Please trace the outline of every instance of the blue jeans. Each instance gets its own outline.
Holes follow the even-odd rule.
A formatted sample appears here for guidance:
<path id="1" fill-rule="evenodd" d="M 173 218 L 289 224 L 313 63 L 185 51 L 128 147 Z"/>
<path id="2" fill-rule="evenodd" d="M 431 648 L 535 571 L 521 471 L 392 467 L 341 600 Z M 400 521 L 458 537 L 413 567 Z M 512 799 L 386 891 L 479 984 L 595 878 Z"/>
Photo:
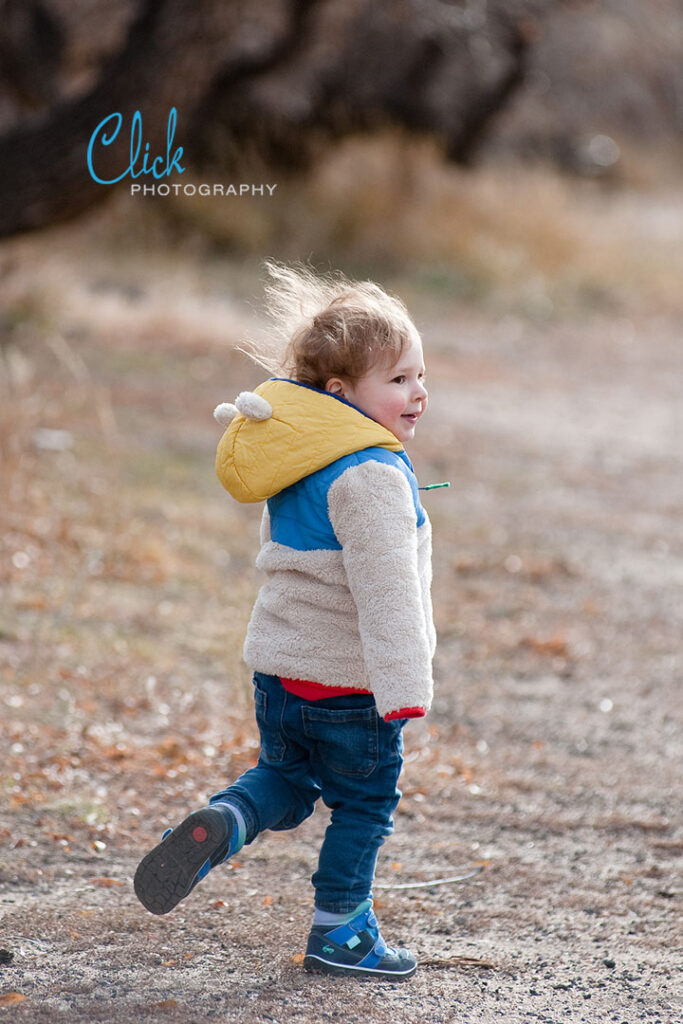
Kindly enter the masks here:
<path id="1" fill-rule="evenodd" d="M 257 765 L 243 774 L 233 785 L 211 797 L 211 803 L 226 799 L 238 807 L 246 821 L 246 843 L 250 843 L 262 830 L 292 830 L 310 815 L 319 796 L 332 813 L 312 881 L 315 888 L 315 906 L 333 913 L 348 913 L 371 894 L 378 849 L 393 830 L 393 814 L 401 795 L 397 785 L 402 765 L 404 719 L 386 722 L 378 715 L 373 695 L 353 694 L 311 701 L 287 692 L 277 677 L 256 673 L 254 677 L 255 711 L 261 738 L 261 750 Z"/>

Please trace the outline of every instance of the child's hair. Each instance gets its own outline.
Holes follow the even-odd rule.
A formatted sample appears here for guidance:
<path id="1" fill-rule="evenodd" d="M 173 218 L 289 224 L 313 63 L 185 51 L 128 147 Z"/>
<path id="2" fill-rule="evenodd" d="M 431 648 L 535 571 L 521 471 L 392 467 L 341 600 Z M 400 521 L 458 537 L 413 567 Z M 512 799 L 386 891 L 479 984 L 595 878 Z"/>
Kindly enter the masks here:
<path id="1" fill-rule="evenodd" d="M 300 264 L 289 266 L 268 260 L 264 263 L 271 280 L 266 286 L 266 304 L 271 326 L 270 336 L 260 343 L 248 342 L 243 351 L 275 376 L 282 375 L 322 390 L 330 378 L 339 377 L 353 384 L 382 359 L 391 364 L 397 361 L 410 338 L 417 336 L 417 331 L 403 303 L 372 282 L 352 282 L 340 274 L 319 276 L 310 268 Z"/>

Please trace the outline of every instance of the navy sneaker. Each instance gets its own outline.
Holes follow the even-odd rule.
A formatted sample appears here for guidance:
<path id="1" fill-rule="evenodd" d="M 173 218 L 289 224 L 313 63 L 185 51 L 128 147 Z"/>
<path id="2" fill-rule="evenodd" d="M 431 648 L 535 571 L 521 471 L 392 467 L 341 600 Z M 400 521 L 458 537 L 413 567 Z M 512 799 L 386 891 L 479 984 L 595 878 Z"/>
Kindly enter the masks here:
<path id="1" fill-rule="evenodd" d="M 325 926 L 313 926 L 310 933 L 303 967 L 310 971 L 332 975 L 384 978 L 396 980 L 405 980 L 416 972 L 417 961 L 408 950 L 389 948 L 381 935 L 372 907 L 372 902 L 368 899 L 356 909 L 345 923 L 331 927 Z"/>
<path id="2" fill-rule="evenodd" d="M 178 826 L 165 832 L 161 842 L 143 858 L 138 867 L 134 879 L 135 893 L 147 910 L 154 914 L 161 915 L 170 912 L 214 866 L 227 857 L 235 827 L 231 826 L 229 817 L 216 809 L 208 807 L 192 813 Z"/>

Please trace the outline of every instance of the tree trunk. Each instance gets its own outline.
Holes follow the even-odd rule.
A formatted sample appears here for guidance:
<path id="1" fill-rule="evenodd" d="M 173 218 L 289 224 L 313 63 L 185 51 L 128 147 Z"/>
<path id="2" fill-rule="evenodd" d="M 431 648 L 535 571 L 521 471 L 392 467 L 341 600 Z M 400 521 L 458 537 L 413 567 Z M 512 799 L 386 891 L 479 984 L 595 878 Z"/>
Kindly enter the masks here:
<path id="1" fill-rule="evenodd" d="M 89 140 L 96 126 L 113 111 L 123 114 L 123 126 L 115 145 L 101 149 L 98 155 L 101 177 L 115 176 L 128 163 L 130 126 L 135 110 L 141 110 L 144 142 L 150 142 L 150 154 L 165 152 L 168 115 L 174 105 L 186 118 L 191 115 L 217 75 L 226 73 L 232 64 L 246 74 L 252 62 L 258 67 L 270 52 L 279 49 L 288 29 L 286 0 L 259 0 L 259 5 L 221 0 L 194 0 L 189 10 L 185 0 L 146 0 L 128 35 L 123 49 L 103 70 L 93 90 L 73 101 L 61 102 L 0 138 L 0 236 L 49 225 L 80 213 L 108 196 L 110 190 L 90 177 L 86 157 Z"/>
<path id="2" fill-rule="evenodd" d="M 211 163 L 233 173 L 250 153 L 255 153 L 272 168 L 305 165 L 329 139 L 389 122 L 436 134 L 452 159 L 467 160 L 487 124 L 522 80 L 527 39 L 521 18 L 542 0 L 474 0 L 463 7 L 440 0 L 237 0 L 145 0 L 119 53 L 105 64 L 94 87 L 84 95 L 59 102 L 0 137 L 0 236 L 40 228 L 80 213 L 109 195 L 112 187 L 94 181 L 85 160 L 92 133 L 105 117 L 115 112 L 122 114 L 121 130 L 113 145 L 97 149 L 97 174 L 108 182 L 124 172 L 130 162 L 130 131 L 134 113 L 140 110 L 142 147 L 148 142 L 150 158 L 166 153 L 168 115 L 173 106 L 179 111 L 176 145 L 187 145 L 196 164 Z"/>

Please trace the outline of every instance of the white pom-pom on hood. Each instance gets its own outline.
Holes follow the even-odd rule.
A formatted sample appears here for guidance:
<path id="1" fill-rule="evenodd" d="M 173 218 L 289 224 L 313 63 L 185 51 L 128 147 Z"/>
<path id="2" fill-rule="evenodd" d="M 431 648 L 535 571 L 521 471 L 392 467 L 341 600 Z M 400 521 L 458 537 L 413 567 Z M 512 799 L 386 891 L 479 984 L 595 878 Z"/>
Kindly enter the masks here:
<path id="1" fill-rule="evenodd" d="M 244 391 L 237 396 L 235 403 L 221 403 L 214 410 L 214 417 L 221 426 L 227 427 L 239 413 L 251 420 L 258 421 L 265 421 L 271 417 L 273 410 L 269 402 L 254 392 Z"/>
<path id="2" fill-rule="evenodd" d="M 235 400 L 235 404 L 240 413 L 249 419 L 259 421 L 263 421 L 268 419 L 272 416 L 273 410 L 269 402 L 261 396 L 249 391 L 245 391 L 240 393 Z"/>
<path id="3" fill-rule="evenodd" d="M 238 408 L 234 405 L 230 403 L 220 403 L 214 410 L 214 417 L 218 423 L 226 428 L 239 412 Z"/>

